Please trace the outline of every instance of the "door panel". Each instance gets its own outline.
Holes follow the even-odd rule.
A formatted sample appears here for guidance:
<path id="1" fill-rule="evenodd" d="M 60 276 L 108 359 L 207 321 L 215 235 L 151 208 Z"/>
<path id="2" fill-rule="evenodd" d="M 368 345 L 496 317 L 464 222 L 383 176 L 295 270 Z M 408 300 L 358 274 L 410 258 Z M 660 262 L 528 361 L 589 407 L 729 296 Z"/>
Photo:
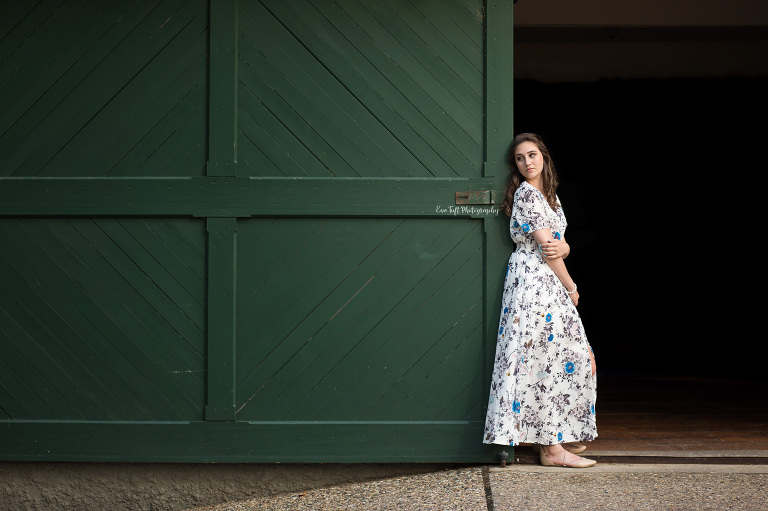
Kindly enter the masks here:
<path id="1" fill-rule="evenodd" d="M 241 274 L 238 284 L 238 420 L 414 420 L 414 415 L 466 421 L 482 396 L 482 391 L 471 398 L 461 394 L 472 385 L 474 376 L 482 371 L 482 221 L 463 219 L 323 219 L 264 219 L 241 221 L 238 227 L 238 261 L 250 261 L 254 271 Z M 272 247 L 268 254 L 262 257 L 264 247 Z"/>
<path id="2" fill-rule="evenodd" d="M 431 2 L 417 2 L 418 9 L 408 2 L 336 2 L 318 0 L 289 2 L 241 2 L 240 33 L 240 129 L 238 141 L 245 173 L 253 175 L 324 176 L 347 176 L 470 177 L 480 175 L 483 160 L 482 143 L 482 25 L 476 14 L 463 7 L 443 10 Z M 434 15 L 435 24 L 425 21 Z"/>

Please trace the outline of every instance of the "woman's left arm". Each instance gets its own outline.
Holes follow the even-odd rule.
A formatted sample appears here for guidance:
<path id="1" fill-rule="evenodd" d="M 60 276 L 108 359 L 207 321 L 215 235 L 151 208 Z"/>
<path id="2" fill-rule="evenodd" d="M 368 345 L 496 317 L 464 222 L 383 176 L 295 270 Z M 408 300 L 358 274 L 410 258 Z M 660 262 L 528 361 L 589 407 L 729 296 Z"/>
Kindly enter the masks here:
<path id="1" fill-rule="evenodd" d="M 562 240 L 553 239 L 549 239 L 541 243 L 539 246 L 542 256 L 546 259 L 558 259 L 556 258 L 564 259 L 570 254 L 570 248 L 563 235 Z"/>

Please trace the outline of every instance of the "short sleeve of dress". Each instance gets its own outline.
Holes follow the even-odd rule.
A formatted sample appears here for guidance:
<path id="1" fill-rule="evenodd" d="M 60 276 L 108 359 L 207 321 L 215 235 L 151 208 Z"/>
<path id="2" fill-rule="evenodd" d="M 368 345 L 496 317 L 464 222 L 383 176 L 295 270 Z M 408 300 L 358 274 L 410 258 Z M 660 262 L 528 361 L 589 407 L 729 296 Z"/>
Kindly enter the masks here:
<path id="1" fill-rule="evenodd" d="M 532 186 L 520 186 L 516 192 L 515 199 L 513 217 L 522 227 L 524 232 L 528 233 L 545 228 L 551 228 L 547 212 L 549 208 L 542 194 Z"/>

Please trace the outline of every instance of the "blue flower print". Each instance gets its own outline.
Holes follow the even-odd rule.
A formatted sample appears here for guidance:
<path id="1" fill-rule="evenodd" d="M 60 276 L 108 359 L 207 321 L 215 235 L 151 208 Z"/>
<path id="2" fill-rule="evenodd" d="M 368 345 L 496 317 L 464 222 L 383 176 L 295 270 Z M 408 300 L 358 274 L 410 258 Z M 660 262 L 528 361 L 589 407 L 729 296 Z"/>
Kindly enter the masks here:
<path id="1" fill-rule="evenodd" d="M 530 227 L 527 223 L 523 223 L 522 226 L 522 228 L 523 232 L 528 233 L 530 229 Z"/>
<path id="2" fill-rule="evenodd" d="M 551 322 L 552 321 L 552 317 L 551 313 L 548 313 L 545 318 L 546 323 L 547 322 Z"/>
<path id="3" fill-rule="evenodd" d="M 554 339 L 554 335 L 552 334 L 551 333 L 548 337 L 548 341 L 550 342 Z"/>
<path id="4" fill-rule="evenodd" d="M 566 373 L 570 374 L 574 372 L 575 368 L 575 366 L 572 362 L 568 362 L 567 364 L 566 362 L 565 369 Z"/>
<path id="5" fill-rule="evenodd" d="M 515 219 L 513 222 L 513 227 L 515 228 L 519 228 L 520 226 L 520 225 Z"/>
<path id="6" fill-rule="evenodd" d="M 499 335 L 502 335 L 504 330 L 504 329 L 503 325 L 502 327 L 500 327 L 499 331 Z"/>
<path id="7" fill-rule="evenodd" d="M 560 240 L 561 238 L 561 236 L 559 232 L 555 232 L 553 236 L 554 239 Z"/>
<path id="8" fill-rule="evenodd" d="M 590 412 L 593 414 L 595 414 L 595 407 L 593 403 L 590 408 Z"/>
<path id="9" fill-rule="evenodd" d="M 513 401 L 512 408 L 512 410 L 516 413 L 520 413 L 521 409 L 521 403 L 518 401 Z"/>
<path id="10" fill-rule="evenodd" d="M 558 442 L 562 442 L 563 438 L 563 436 L 562 432 L 558 432 L 557 437 Z"/>
<path id="11" fill-rule="evenodd" d="M 509 310 L 509 308 L 507 307 L 505 307 L 503 312 L 505 313 L 503 314 L 507 314 Z"/>

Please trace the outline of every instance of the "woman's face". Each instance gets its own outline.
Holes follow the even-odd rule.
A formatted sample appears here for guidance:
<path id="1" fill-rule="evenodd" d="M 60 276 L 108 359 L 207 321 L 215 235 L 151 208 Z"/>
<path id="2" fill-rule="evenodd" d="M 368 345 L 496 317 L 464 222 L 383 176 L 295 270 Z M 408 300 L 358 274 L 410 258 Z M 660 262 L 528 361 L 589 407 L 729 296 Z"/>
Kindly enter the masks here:
<path id="1" fill-rule="evenodd" d="M 526 181 L 538 181 L 543 170 L 544 162 L 543 157 L 538 147 L 533 142 L 522 142 L 515 149 L 514 159 L 518 170 Z"/>

